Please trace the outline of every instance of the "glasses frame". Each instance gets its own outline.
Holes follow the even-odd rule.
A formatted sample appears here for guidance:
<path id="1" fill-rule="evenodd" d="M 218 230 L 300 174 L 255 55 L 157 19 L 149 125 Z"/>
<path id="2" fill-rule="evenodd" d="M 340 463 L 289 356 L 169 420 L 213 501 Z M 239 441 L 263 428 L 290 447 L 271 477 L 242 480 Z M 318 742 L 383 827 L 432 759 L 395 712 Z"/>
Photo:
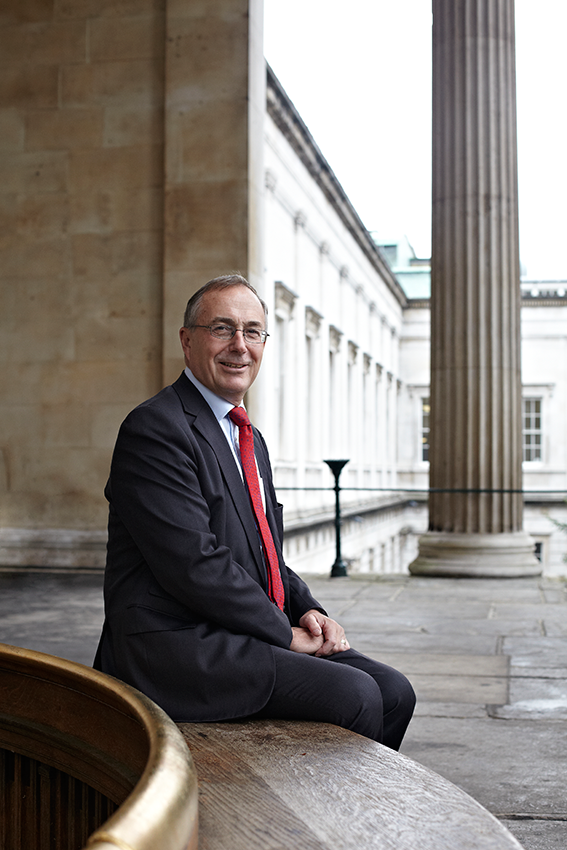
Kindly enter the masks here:
<path id="1" fill-rule="evenodd" d="M 244 339 L 247 344 L 254 345 L 261 345 L 265 343 L 270 334 L 264 330 L 259 330 L 256 328 L 245 328 L 227 325 L 222 326 L 232 330 L 232 334 L 228 337 L 218 335 L 214 333 L 213 328 L 219 325 L 192 325 L 192 327 L 197 328 L 207 329 L 214 338 L 228 341 L 233 339 L 237 331 L 241 331 Z M 259 333 L 261 337 L 260 341 L 251 340 L 247 338 L 247 332 L 252 331 Z"/>

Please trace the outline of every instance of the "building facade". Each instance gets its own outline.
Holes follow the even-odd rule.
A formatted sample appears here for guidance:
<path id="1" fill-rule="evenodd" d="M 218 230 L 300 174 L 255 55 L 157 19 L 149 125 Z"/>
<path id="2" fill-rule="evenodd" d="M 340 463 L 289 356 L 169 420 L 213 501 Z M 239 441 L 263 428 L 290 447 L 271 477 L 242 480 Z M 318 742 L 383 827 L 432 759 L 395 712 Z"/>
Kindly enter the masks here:
<path id="1" fill-rule="evenodd" d="M 396 493 L 398 405 L 401 386 L 399 355 L 403 316 L 407 298 L 370 234 L 366 231 L 311 136 L 273 74 L 269 70 L 265 135 L 266 196 L 265 201 L 266 264 L 265 293 L 270 305 L 271 335 L 263 366 L 261 397 L 270 399 L 261 414 L 261 427 L 271 448 L 277 488 L 285 509 L 287 559 L 297 570 L 323 572 L 331 569 L 335 553 L 333 477 L 324 459 L 349 459 L 341 475 L 344 555 L 353 570 L 384 572 L 403 570 L 411 554 L 407 545 L 408 500 Z"/>
<path id="2" fill-rule="evenodd" d="M 220 0 L 216 4 L 155 0 L 43 3 L 11 3 L 0 21 L 0 149 L 2 236 L 0 243 L 1 348 L 0 415 L 0 567 L 99 569 L 104 565 L 107 507 L 103 492 L 118 426 L 128 411 L 178 375 L 183 365 L 176 337 L 187 298 L 208 277 L 237 269 L 247 274 L 269 304 L 270 326 L 263 370 L 246 401 L 271 450 L 279 498 L 285 504 L 286 554 L 290 565 L 303 572 L 329 573 L 335 557 L 334 481 L 325 459 L 349 459 L 341 475 L 342 554 L 352 572 L 404 572 L 415 556 L 418 535 L 427 528 L 429 332 L 426 270 L 406 246 L 397 260 L 367 232 L 309 132 L 261 56 L 261 0 Z M 565 517 L 562 492 L 567 486 L 566 430 L 567 299 L 563 288 L 534 282 L 524 289 L 524 335 L 526 528 L 534 535 L 547 573 L 567 572 L 562 557 L 567 541 L 551 520 Z"/>
<path id="3" fill-rule="evenodd" d="M 567 522 L 567 402 L 567 288 L 565 282 L 538 282 L 522 281 L 522 405 L 524 513 L 525 528 L 535 541 L 536 551 L 546 575 L 567 575 L 567 537 L 556 524 Z M 428 485 L 429 383 L 429 311 L 427 299 L 411 300 L 404 312 L 400 356 L 402 384 L 399 406 L 398 457 L 398 481 L 405 487 L 425 490 Z"/>
<path id="4" fill-rule="evenodd" d="M 405 572 L 417 551 L 417 538 L 427 527 L 430 350 L 429 261 L 417 258 L 405 239 L 383 243 L 375 256 L 368 252 L 364 230 L 352 209 L 344 216 L 349 205 L 303 123 L 273 75 L 269 71 L 265 158 L 266 174 L 266 293 L 271 296 L 272 334 L 263 369 L 264 390 L 272 395 L 262 425 L 271 448 L 279 496 L 285 505 L 287 561 L 302 572 L 331 570 L 335 546 L 333 478 L 323 459 L 349 458 L 341 476 L 342 554 L 352 572 Z M 567 574 L 567 538 L 554 523 L 567 520 L 567 284 L 522 281 L 522 347 L 525 526 L 533 538 L 546 575 Z M 394 271 L 394 284 L 383 262 Z"/>

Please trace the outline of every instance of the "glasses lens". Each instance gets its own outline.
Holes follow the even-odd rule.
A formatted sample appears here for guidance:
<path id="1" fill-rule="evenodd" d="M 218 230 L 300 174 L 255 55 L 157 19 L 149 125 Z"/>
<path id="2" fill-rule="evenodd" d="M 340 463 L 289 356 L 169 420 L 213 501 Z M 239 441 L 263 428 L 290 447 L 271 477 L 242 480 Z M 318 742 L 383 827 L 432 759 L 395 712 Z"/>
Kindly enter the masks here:
<path id="1" fill-rule="evenodd" d="M 213 325 L 209 327 L 210 333 L 215 337 L 224 340 L 229 340 L 233 338 L 236 332 L 235 327 L 220 324 L 218 325 Z M 252 328 L 253 329 L 243 329 L 242 331 L 245 341 L 250 344 L 260 344 L 264 342 L 267 335 L 265 331 Z"/>
<path id="2" fill-rule="evenodd" d="M 232 338 L 235 332 L 234 328 L 224 325 L 212 325 L 210 329 L 211 334 L 216 337 L 224 340 L 228 340 Z"/>

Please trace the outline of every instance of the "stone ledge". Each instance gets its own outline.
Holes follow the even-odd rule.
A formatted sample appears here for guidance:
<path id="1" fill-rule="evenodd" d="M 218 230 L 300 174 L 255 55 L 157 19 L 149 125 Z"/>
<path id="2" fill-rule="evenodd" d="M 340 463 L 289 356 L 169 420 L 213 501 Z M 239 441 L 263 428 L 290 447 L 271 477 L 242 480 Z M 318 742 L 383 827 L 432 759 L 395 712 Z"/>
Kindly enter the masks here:
<path id="1" fill-rule="evenodd" d="M 93 568 L 98 570 L 105 567 L 107 531 L 85 531 L 70 529 L 40 529 L 2 528 L 0 532 L 0 567 L 36 567 L 57 569 Z"/>

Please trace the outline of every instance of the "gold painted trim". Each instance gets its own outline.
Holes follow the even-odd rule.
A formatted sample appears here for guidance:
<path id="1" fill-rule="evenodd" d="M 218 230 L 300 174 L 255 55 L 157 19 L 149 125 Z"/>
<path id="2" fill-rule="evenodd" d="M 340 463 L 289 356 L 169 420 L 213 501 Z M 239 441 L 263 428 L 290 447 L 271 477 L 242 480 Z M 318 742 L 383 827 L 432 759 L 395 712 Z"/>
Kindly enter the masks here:
<path id="1" fill-rule="evenodd" d="M 108 848 L 129 850 L 192 850 L 197 847 L 198 823 L 198 793 L 196 772 L 189 749 L 173 721 L 150 699 L 124 683 L 81 664 L 30 650 L 0 644 L 0 733 L 17 741 L 11 748 L 29 751 L 35 747 L 43 747 L 41 757 L 45 761 L 45 753 L 53 752 L 55 765 L 71 765 L 69 772 L 88 783 L 90 770 L 95 785 L 103 779 L 100 763 L 110 774 L 114 765 L 124 764 L 124 774 L 133 769 L 132 765 L 139 762 L 138 777 L 133 788 L 114 814 L 90 836 L 86 845 L 90 850 Z M 32 698 L 13 700 L 13 693 L 26 693 L 26 688 Z M 127 755 L 121 762 L 117 741 Z"/>

